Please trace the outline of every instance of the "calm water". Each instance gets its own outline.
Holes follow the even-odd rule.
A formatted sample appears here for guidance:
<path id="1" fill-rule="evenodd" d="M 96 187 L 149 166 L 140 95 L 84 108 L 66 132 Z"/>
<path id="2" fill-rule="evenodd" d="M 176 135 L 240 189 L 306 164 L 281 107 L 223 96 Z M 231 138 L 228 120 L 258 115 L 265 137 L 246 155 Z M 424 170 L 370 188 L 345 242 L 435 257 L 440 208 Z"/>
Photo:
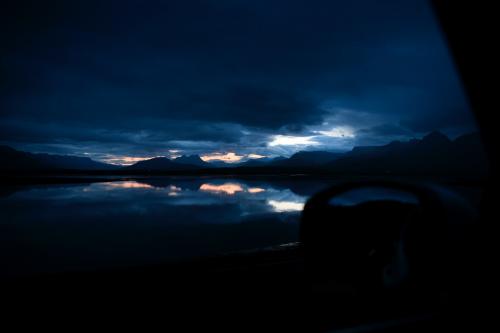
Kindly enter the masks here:
<path id="1" fill-rule="evenodd" d="M 299 179 L 257 180 L 202 178 L 149 178 L 137 181 L 122 181 L 69 185 L 52 185 L 20 188 L 0 196 L 0 255 L 2 276 L 49 271 L 74 270 L 156 263 L 193 257 L 204 256 L 265 247 L 296 241 L 298 236 L 298 223 L 303 206 L 308 197 L 325 186 L 324 182 L 307 181 Z"/>

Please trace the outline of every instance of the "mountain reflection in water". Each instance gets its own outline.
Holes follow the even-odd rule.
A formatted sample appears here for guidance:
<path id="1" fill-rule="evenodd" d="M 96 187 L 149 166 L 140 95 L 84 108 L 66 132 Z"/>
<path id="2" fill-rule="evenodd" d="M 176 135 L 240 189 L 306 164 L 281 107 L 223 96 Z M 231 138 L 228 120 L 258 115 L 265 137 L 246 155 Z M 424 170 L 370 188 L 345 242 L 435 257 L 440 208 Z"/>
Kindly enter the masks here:
<path id="1" fill-rule="evenodd" d="M 0 268 L 0 276 L 24 274 L 36 272 L 92 269 L 155 263 L 271 246 L 297 241 L 300 213 L 308 196 L 325 186 L 323 182 L 295 180 L 285 178 L 274 180 L 215 178 L 162 177 L 86 184 L 51 185 L 20 188 L 0 198 Z"/>

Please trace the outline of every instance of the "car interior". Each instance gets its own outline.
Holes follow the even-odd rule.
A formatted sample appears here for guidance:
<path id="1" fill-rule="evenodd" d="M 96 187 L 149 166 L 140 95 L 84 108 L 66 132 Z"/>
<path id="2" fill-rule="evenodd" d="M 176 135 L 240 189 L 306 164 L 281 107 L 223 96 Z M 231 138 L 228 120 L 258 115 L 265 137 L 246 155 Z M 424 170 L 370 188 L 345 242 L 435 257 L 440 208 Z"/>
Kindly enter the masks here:
<path id="1" fill-rule="evenodd" d="M 385 175 L 348 179 L 314 194 L 307 201 L 300 214 L 299 241 L 269 248 L 231 253 L 168 263 L 49 274 L 38 274 L 2 279 L 2 323 L 13 322 L 14 328 L 51 326 L 69 330 L 82 329 L 192 331 L 341 332 L 413 332 L 467 329 L 475 331 L 486 330 L 489 320 L 487 300 L 492 292 L 492 228 L 498 210 L 494 201 L 498 150 L 494 142 L 493 87 L 487 81 L 495 64 L 493 6 L 470 1 L 464 2 L 434 0 L 432 4 L 468 96 L 490 164 L 488 178 L 480 183 L 453 184 L 467 188 L 481 189 L 479 209 L 446 186 L 432 181 Z"/>

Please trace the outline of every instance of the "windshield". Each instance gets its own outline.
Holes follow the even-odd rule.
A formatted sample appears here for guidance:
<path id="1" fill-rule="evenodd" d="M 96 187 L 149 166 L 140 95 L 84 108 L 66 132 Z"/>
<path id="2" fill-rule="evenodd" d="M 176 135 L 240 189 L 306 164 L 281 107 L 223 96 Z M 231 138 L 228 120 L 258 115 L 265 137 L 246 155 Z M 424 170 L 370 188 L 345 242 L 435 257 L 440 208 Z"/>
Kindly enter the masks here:
<path id="1" fill-rule="evenodd" d="M 474 119 L 442 34 L 427 1 L 164 1 L 84 1 L 33 1 L 29 6 L 14 5 L 2 14 L 0 149 L 1 190 L 0 195 L 0 274 L 8 275 L 159 263 L 297 243 L 300 214 L 309 196 L 342 180 L 381 176 L 459 184 L 483 179 L 488 171 Z M 468 189 L 462 191 L 471 198 L 477 196 Z"/>

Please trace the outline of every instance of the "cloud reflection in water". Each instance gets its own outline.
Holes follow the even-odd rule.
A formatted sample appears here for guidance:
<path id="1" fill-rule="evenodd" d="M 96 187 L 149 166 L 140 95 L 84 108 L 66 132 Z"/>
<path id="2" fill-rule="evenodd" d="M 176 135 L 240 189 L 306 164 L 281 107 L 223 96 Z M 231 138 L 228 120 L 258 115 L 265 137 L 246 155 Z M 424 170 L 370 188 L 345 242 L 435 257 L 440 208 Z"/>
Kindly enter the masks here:
<path id="1" fill-rule="evenodd" d="M 135 181 L 115 181 L 117 182 L 113 182 L 105 183 L 105 186 L 111 188 L 119 188 L 123 189 L 136 188 L 140 188 L 153 189 L 154 187 L 148 184 L 142 183 Z"/>
<path id="2" fill-rule="evenodd" d="M 204 206 L 228 204 L 240 206 L 242 215 L 247 215 L 267 213 L 292 213 L 302 211 L 307 197 L 296 194 L 287 188 L 277 188 L 264 183 L 253 184 L 238 180 L 225 181 L 218 179 L 212 179 L 211 181 L 202 183 L 197 186 L 183 186 L 173 182 L 169 184 L 157 185 L 153 183 L 148 184 L 137 181 L 122 181 L 104 184 L 107 190 L 130 189 L 136 191 L 140 191 L 144 193 L 135 195 L 152 195 L 156 192 L 166 192 L 168 199 L 164 204 L 179 206 L 200 205 Z M 98 184 L 92 184 L 93 187 L 102 186 Z"/>
<path id="3" fill-rule="evenodd" d="M 304 202 L 284 201 L 272 200 L 268 200 L 267 203 L 272 207 L 275 212 L 285 212 L 302 211 L 304 207 Z"/>
<path id="4" fill-rule="evenodd" d="M 199 190 L 202 191 L 217 193 L 221 193 L 229 195 L 233 195 L 237 193 L 238 192 L 243 192 L 244 190 L 242 186 L 240 184 L 236 183 L 227 183 L 219 185 L 209 184 L 211 183 L 205 183 L 200 186 Z"/>
<path id="5" fill-rule="evenodd" d="M 106 267 L 113 265 L 155 263 L 173 259 L 202 256 L 271 246 L 298 241 L 298 213 L 308 195 L 292 187 L 296 183 L 258 179 L 196 178 L 180 177 L 176 178 L 158 177 L 124 181 L 38 186 L 23 189 L 0 199 L 0 219 L 19 235 L 19 242 L 9 243 L 11 253 L 24 249 L 21 253 L 50 253 L 42 263 L 37 255 L 30 257 L 31 265 L 25 265 L 23 260 L 15 261 L 23 264 L 16 267 L 20 273 L 26 268 L 34 270 L 45 269 L 49 264 L 55 270 Z M 26 230 L 33 230 L 34 241 L 28 244 L 24 241 Z"/>
<path id="6" fill-rule="evenodd" d="M 31 196 L 38 198 L 42 196 L 48 199 L 67 200 L 82 200 L 115 203 L 119 201 L 122 208 L 124 202 L 133 203 L 126 209 L 132 209 L 132 205 L 142 212 L 153 211 L 161 206 L 194 207 L 205 207 L 227 205 L 237 208 L 239 213 L 234 216 L 235 221 L 241 216 L 246 216 L 273 213 L 271 214 L 279 214 L 300 212 L 304 206 L 307 196 L 298 194 L 285 186 L 261 181 L 257 182 L 238 180 L 213 179 L 205 182 L 197 180 L 175 179 L 123 181 L 96 183 L 84 186 L 76 186 L 71 188 L 38 190 L 18 194 L 24 197 Z"/>

